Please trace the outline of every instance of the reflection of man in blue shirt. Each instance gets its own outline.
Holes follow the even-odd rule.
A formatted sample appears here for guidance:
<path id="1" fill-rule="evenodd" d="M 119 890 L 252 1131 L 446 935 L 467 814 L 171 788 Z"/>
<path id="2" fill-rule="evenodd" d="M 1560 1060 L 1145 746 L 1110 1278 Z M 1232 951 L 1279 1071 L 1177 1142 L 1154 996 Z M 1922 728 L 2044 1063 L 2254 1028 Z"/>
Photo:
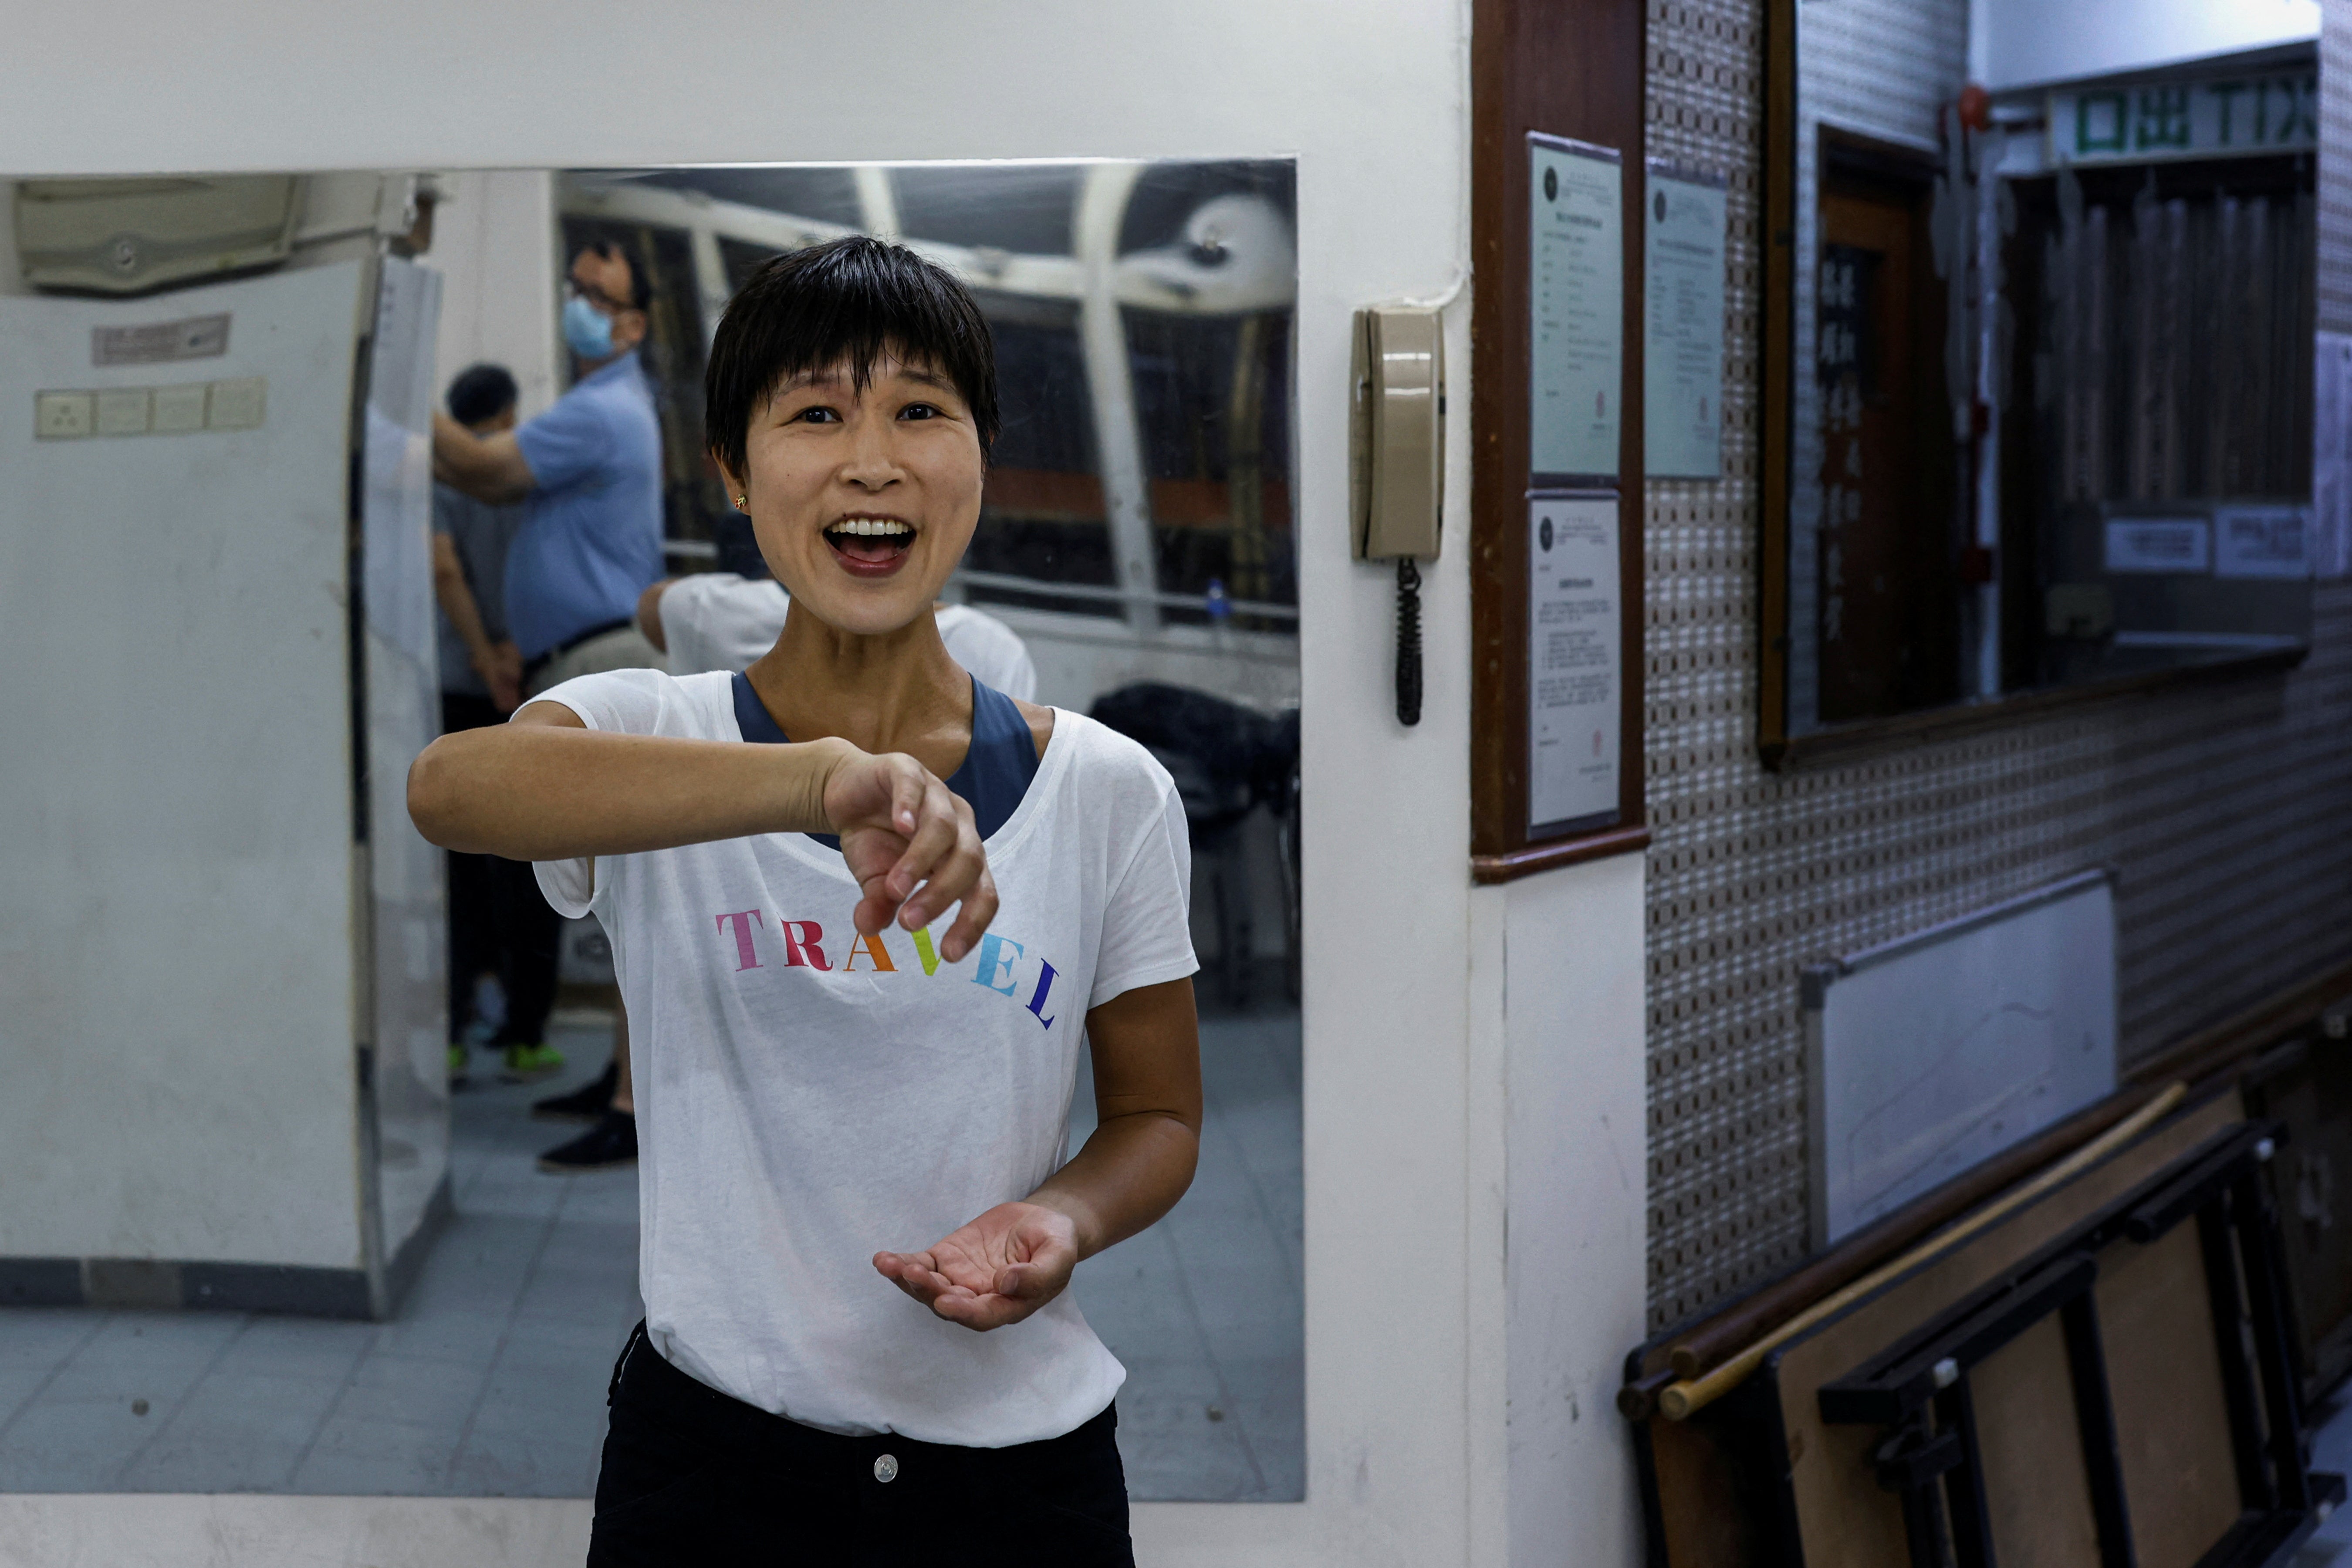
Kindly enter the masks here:
<path id="1" fill-rule="evenodd" d="M 565 339 L 579 365 L 574 385 L 552 406 L 509 435 L 478 437 L 453 421 L 436 416 L 436 476 L 460 491 L 489 503 L 523 500 L 527 516 L 507 560 L 505 595 L 509 630 L 526 663 L 526 690 L 534 693 L 578 674 L 658 663 L 658 656 L 632 627 L 637 596 L 663 575 L 661 435 L 637 350 L 646 333 L 650 286 L 642 268 L 623 247 L 604 241 L 583 247 L 571 266 L 563 319 Z"/>

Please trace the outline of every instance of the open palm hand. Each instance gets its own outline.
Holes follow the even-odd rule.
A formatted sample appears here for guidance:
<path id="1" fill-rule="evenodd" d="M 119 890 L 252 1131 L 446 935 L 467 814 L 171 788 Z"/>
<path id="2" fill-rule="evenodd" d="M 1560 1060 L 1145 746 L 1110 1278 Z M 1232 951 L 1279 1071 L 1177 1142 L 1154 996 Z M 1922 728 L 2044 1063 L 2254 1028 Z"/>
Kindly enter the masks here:
<path id="1" fill-rule="evenodd" d="M 1040 1205 L 1016 1202 L 996 1205 L 920 1253 L 877 1253 L 872 1261 L 878 1271 L 945 1320 L 981 1331 L 1021 1321 L 1066 1289 L 1078 1258 L 1075 1224 L 1067 1215 Z"/>

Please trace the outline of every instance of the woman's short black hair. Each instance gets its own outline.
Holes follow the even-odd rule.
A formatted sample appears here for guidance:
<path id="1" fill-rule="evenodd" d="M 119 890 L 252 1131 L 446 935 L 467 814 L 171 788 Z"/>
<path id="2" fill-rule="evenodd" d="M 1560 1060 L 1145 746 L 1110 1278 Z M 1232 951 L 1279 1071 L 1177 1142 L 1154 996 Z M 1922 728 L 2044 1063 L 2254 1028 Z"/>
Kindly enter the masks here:
<path id="1" fill-rule="evenodd" d="M 472 426 L 498 417 L 515 406 L 520 391 L 510 372 L 496 363 L 479 363 L 467 368 L 450 382 L 445 399 L 451 417 L 461 425 Z"/>
<path id="2" fill-rule="evenodd" d="M 903 247 L 866 237 L 854 236 L 781 255 L 761 265 L 730 302 L 715 334 L 706 371 L 706 431 L 708 449 L 730 472 L 743 475 L 750 419 L 781 383 L 799 375 L 824 373 L 846 363 L 861 393 L 886 356 L 926 367 L 953 384 L 971 411 L 984 458 L 999 432 L 992 336 L 971 294 L 949 272 Z"/>

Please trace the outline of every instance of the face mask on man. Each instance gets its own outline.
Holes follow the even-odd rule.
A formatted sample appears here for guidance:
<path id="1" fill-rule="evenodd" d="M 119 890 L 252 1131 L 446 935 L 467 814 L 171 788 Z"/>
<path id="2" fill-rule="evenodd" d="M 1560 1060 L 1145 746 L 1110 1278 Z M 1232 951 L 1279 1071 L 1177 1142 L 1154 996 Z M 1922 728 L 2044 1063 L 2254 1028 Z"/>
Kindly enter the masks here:
<path id="1" fill-rule="evenodd" d="M 574 354 L 585 360 L 598 360 L 611 357 L 614 352 L 612 321 L 581 295 L 573 294 L 565 302 L 562 320 L 565 342 Z"/>

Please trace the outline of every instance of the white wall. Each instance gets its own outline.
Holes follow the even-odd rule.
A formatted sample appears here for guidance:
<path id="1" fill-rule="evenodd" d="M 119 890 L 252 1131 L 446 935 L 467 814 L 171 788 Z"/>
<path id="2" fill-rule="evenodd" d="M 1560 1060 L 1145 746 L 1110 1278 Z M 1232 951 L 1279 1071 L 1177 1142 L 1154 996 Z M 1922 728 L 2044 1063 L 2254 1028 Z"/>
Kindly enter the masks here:
<path id="1" fill-rule="evenodd" d="M 0 307 L 8 372 L 0 426 L 0 1257 L 110 1258 L 358 1268 L 362 1264 L 356 1142 L 345 450 L 361 268 L 349 263 L 177 291 L 168 303 L 15 297 Z M 132 387 L 247 377 L 267 381 L 267 414 L 259 429 L 59 441 L 32 439 L 33 389 Z M 176 365 L 91 366 L 91 329 L 215 312 L 235 318 L 226 355 Z"/>
<path id="2" fill-rule="evenodd" d="M 1503 889 L 1504 1066 L 1507 1243 L 1505 1255 L 1509 1561 L 1515 1565 L 1554 1562 L 1560 1542 L 1578 1542 L 1578 1562 L 1633 1564 L 1641 1557 L 1635 1482 L 1623 1425 L 1613 1405 L 1625 1352 L 1646 1335 L 1646 1063 L 1640 1046 L 1644 1007 L 1645 956 L 1643 926 L 1620 916 L 1644 900 L 1643 858 L 1631 856 L 1579 867 Z"/>
<path id="3" fill-rule="evenodd" d="M 436 406 L 453 376 L 474 363 L 501 363 L 516 377 L 519 388 L 519 416 L 526 419 L 546 408 L 558 395 L 557 257 L 552 174 L 544 170 L 495 170 L 455 174 L 445 178 L 446 199 L 436 207 L 431 251 L 420 259 L 446 277 L 436 348 Z"/>
<path id="4" fill-rule="evenodd" d="M 1549 1223 L 1589 1158 L 1585 1143 L 1496 1167 L 1506 1110 L 1480 1064 L 1501 1047 L 1505 972 L 1474 946 L 1467 854 L 1467 552 L 1459 525 L 1424 594 L 1429 684 L 1423 725 L 1403 731 L 1392 718 L 1393 574 L 1348 560 L 1345 497 L 1349 311 L 1362 302 L 1447 290 L 1467 264 L 1467 6 L 1460 0 L 1391 0 L 1373 13 L 1316 0 L 1203 0 L 1181 9 L 1040 0 L 1018 10 L 909 0 L 880 24 L 860 8 L 681 0 L 662 8 L 521 0 L 490 7 L 454 0 L 339 9 L 331 26 L 298 0 L 235 0 L 196 15 L 151 0 L 100 3 L 17 16 L 0 71 L 0 144 L 19 173 L 151 168 L 635 166 L 688 161 L 1296 154 L 1299 166 L 1298 469 L 1305 761 L 1307 1501 L 1293 1505 L 1146 1505 L 1136 1511 L 1140 1560 L 1157 1565 L 1261 1563 L 1429 1565 L 1513 1560 L 1496 1500 L 1537 1484 L 1571 1500 L 1578 1524 L 1519 1560 L 1624 1564 L 1622 1430 L 1588 1406 L 1575 1444 L 1533 1443 L 1498 1468 L 1504 1406 L 1476 1391 L 1506 1386 L 1515 1330 L 1522 1379 L 1565 1353 L 1578 1380 L 1594 1344 L 1639 1334 L 1618 1303 L 1640 1289 L 1640 866 L 1560 874 L 1511 896 L 1513 928 L 1547 973 L 1538 1005 L 1581 1018 L 1580 1037 L 1514 1036 L 1515 1083 L 1605 1062 L 1579 1116 L 1609 1114 L 1636 1179 L 1577 1193 L 1575 1267 L 1505 1289 L 1507 1236 L 1494 1205 L 1517 1179 L 1548 1192 L 1528 1223 Z M 1468 395 L 1457 378 L 1448 515 L 1467 516 Z M 1569 911 L 1608 942 L 1537 940 L 1542 927 Z M 1450 363 L 1467 377 L 1466 297 L 1449 312 Z M 1550 1136 L 1543 1120 L 1520 1133 L 1523 1147 Z"/>
<path id="5" fill-rule="evenodd" d="M 1981 10 L 1975 78 L 1994 90 L 2141 69 L 2294 43 L 2316 43 L 2320 26 L 2319 0 L 1975 0 Z"/>

